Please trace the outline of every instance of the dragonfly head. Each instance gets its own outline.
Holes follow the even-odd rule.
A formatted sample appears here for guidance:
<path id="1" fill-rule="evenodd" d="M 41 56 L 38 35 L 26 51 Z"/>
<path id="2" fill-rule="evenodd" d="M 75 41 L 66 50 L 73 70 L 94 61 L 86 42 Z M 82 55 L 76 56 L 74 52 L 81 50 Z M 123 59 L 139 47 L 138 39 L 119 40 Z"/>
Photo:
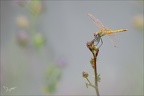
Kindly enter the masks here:
<path id="1" fill-rule="evenodd" d="M 95 38 L 97 35 L 97 33 L 94 33 Z"/>
<path id="2" fill-rule="evenodd" d="M 94 36 L 95 40 L 98 40 L 100 36 L 99 35 L 98 33 L 94 33 Z"/>
<path id="3" fill-rule="evenodd" d="M 94 33 L 94 36 L 95 38 L 100 37 L 98 33 Z"/>

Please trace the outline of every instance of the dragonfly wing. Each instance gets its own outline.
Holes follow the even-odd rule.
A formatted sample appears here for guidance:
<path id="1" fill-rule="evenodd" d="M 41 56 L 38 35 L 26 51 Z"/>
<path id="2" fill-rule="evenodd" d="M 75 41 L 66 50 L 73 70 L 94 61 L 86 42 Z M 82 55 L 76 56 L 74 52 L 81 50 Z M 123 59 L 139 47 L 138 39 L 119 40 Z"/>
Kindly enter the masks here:
<path id="1" fill-rule="evenodd" d="M 91 14 L 89 13 L 88 15 L 96 25 L 99 29 L 99 30 L 103 30 L 107 29 L 102 23 L 102 22 Z"/>
<path id="2" fill-rule="evenodd" d="M 112 33 L 114 34 L 107 34 L 114 46 L 114 47 L 118 47 L 118 40 L 115 38 L 116 34 L 117 33 Z"/>

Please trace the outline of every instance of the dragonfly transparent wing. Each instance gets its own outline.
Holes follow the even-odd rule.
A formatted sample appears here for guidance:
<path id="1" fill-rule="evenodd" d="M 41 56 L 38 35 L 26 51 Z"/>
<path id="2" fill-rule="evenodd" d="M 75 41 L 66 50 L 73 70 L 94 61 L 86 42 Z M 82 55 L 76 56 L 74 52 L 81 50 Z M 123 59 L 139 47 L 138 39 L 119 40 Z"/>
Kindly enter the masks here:
<path id="1" fill-rule="evenodd" d="M 107 28 L 102 24 L 100 20 L 95 17 L 91 14 L 89 13 L 88 15 L 96 25 L 99 29 L 100 30 L 102 30 L 109 29 Z"/>
<path id="2" fill-rule="evenodd" d="M 107 34 L 114 46 L 114 47 L 118 47 L 118 40 L 115 38 L 116 34 L 117 33 L 113 33 L 111 34 Z"/>

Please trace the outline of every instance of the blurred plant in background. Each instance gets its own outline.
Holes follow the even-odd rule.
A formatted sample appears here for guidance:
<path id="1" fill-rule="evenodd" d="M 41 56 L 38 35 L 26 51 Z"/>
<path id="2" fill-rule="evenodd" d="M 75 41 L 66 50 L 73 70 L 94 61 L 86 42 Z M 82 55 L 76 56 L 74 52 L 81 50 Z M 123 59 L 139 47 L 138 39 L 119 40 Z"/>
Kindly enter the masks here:
<path id="1" fill-rule="evenodd" d="M 44 90 L 45 93 L 54 93 L 58 85 L 60 78 L 61 80 L 62 70 L 55 65 L 54 64 L 50 64 L 52 65 L 49 65 L 48 69 L 46 71 L 45 77 L 46 75 L 45 79 L 46 77 L 46 82 L 45 80 L 46 83 L 43 90 Z"/>
<path id="2" fill-rule="evenodd" d="M 142 31 L 143 33 L 144 27 L 144 15 L 143 17 L 144 14 L 142 13 L 138 13 L 140 14 L 135 14 L 137 15 L 133 16 L 132 21 L 133 26 L 140 31 Z M 138 1 L 139 7 L 141 7 L 137 9 L 140 10 L 142 9 L 143 11 L 143 5 L 144 1 L 142 0 L 143 1 Z"/>
<path id="3" fill-rule="evenodd" d="M 19 6 L 25 8 L 28 13 L 29 16 L 19 16 L 16 21 L 16 22 L 19 27 L 20 31 L 18 31 L 17 40 L 18 40 L 18 44 L 23 47 L 27 47 L 25 46 L 30 44 L 30 42 L 32 42 L 32 45 L 36 48 L 38 49 L 45 45 L 46 41 L 45 43 L 46 39 L 45 41 L 46 38 L 43 35 L 38 29 L 39 28 L 38 23 L 39 23 L 38 20 L 39 20 L 41 15 L 42 15 L 42 9 L 43 11 L 42 2 L 39 0 L 20 0 L 16 2 L 18 3 L 16 4 L 21 5 Z M 29 18 L 26 17 L 31 17 Z M 29 36 L 29 40 L 28 38 Z M 22 30 L 24 31 L 21 31 Z"/>
<path id="4" fill-rule="evenodd" d="M 29 37 L 28 32 L 27 32 L 24 30 L 20 30 L 17 34 L 16 40 L 17 39 L 19 45 L 24 47 L 28 45 Z"/>
<path id="5" fill-rule="evenodd" d="M 26 13 L 25 15 L 19 15 L 16 20 L 16 23 L 18 27 L 15 36 L 16 43 L 20 48 L 24 48 L 24 49 L 28 51 L 28 54 L 33 56 L 35 56 L 30 53 L 36 53 L 38 51 L 39 54 L 36 55 L 42 55 L 39 53 L 43 51 L 39 51 L 44 49 L 41 48 L 44 47 L 47 43 L 46 37 L 42 33 L 40 26 L 37 24 L 40 24 L 40 19 L 43 13 L 46 11 L 42 1 L 40 0 L 17 0 L 15 1 L 19 8 L 23 9 Z M 62 77 L 63 70 L 67 63 L 65 59 L 60 58 L 60 59 L 54 61 L 54 56 L 51 61 L 46 60 L 49 58 L 47 57 L 46 57 L 47 59 L 41 58 L 37 58 L 42 60 L 39 61 L 41 61 L 40 65 L 37 66 L 35 63 L 34 66 L 39 67 L 40 66 L 44 67 L 45 69 L 43 74 L 44 74 L 42 78 L 44 79 L 44 82 L 42 81 L 44 85 L 42 85 L 42 91 L 40 87 L 40 91 L 45 94 L 51 94 L 55 92 L 60 81 Z M 36 74 L 35 72 L 34 74 L 28 73 L 34 69 L 30 69 L 33 67 L 32 64 L 29 66 L 24 65 L 22 66 L 30 67 L 25 70 L 28 72 L 24 73 L 28 75 L 27 73 L 32 74 L 29 76 Z M 21 72 L 26 72 L 19 68 L 21 70 L 18 70 L 15 72 L 22 71 L 18 74 L 21 75 Z M 47 65 L 46 69 L 44 65 L 41 64 L 41 63 L 44 63 Z M 29 59 L 32 59 L 36 57 L 32 57 L 32 58 L 28 56 Z M 37 49 L 32 52 L 30 52 L 31 50 L 35 49 Z M 4 93 L 7 94 L 13 94 L 11 93 Z M 12 70 L 13 69 L 9 70 L 11 72 Z M 20 78 L 17 80 L 21 80 Z M 16 80 L 18 79 L 14 79 L 14 81 Z M 20 86 L 18 84 L 18 83 L 16 85 Z M 21 85 L 24 87 L 25 87 L 27 86 L 25 86 Z M 18 67 L 17 65 L 16 69 Z M 27 83 L 27 81 L 24 82 Z M 34 62 L 29 62 L 32 63 Z M 54 63 L 49 63 L 52 62 Z M 12 73 L 11 75 L 13 75 Z M 14 76 L 13 78 L 15 78 Z M 31 78 L 33 78 L 32 76 Z M 42 80 L 41 78 L 40 80 Z M 45 53 L 45 50 L 44 51 Z M 23 77 L 24 79 L 24 76 Z M 35 80 L 35 77 L 34 78 Z"/>
<path id="6" fill-rule="evenodd" d="M 65 67 L 67 63 L 66 60 L 65 60 L 61 58 L 57 59 L 59 60 L 55 60 L 57 61 L 53 64 L 49 65 L 49 66 L 46 71 L 45 74 L 45 78 L 46 82 L 45 80 L 45 86 L 43 88 L 43 92 L 47 94 L 48 93 L 54 93 L 56 90 L 60 82 L 59 81 L 61 80 L 62 76 L 63 70 Z"/>
<path id="7" fill-rule="evenodd" d="M 143 15 L 138 15 L 134 17 L 133 20 L 133 24 L 135 28 L 141 31 L 143 31 L 144 27 L 144 19 Z"/>

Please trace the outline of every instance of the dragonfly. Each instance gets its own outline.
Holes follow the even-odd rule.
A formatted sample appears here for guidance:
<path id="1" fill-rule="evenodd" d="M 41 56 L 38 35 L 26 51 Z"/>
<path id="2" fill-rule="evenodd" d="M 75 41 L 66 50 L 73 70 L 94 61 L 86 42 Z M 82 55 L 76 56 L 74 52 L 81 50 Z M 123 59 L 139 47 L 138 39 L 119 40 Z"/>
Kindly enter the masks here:
<path id="1" fill-rule="evenodd" d="M 115 33 L 124 32 L 128 30 L 126 29 L 112 30 L 104 26 L 101 21 L 91 14 L 89 13 L 88 15 L 92 20 L 98 28 L 99 31 L 94 33 L 94 42 L 98 42 L 95 44 L 98 45 L 101 40 L 101 43 L 99 47 L 100 48 L 103 43 L 102 38 L 100 37 L 107 35 L 111 38 L 110 39 L 112 42 L 115 48 L 116 46 L 117 48 L 116 39 L 114 38 L 115 34 Z"/>

